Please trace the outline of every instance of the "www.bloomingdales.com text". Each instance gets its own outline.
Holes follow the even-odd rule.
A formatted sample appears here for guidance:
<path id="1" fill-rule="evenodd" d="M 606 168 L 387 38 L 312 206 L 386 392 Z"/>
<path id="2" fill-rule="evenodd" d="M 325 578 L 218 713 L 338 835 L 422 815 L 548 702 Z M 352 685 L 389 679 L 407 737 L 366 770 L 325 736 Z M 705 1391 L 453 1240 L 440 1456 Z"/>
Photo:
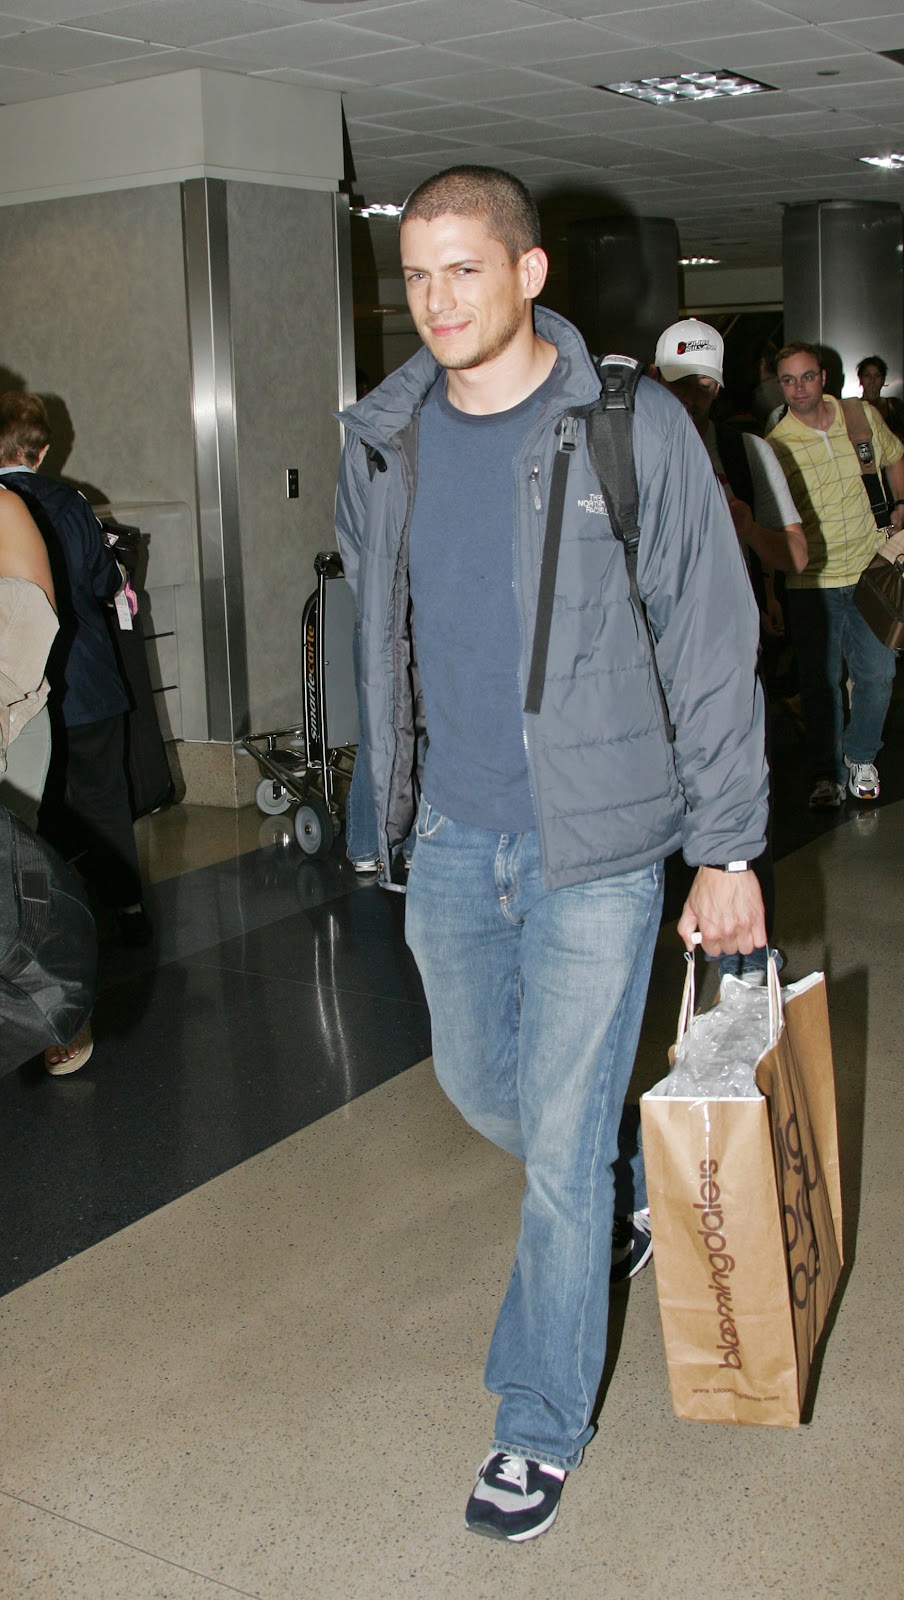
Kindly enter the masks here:
<path id="1" fill-rule="evenodd" d="M 697 1232 L 702 1239 L 708 1256 L 710 1277 L 707 1287 L 714 1295 L 718 1321 L 719 1341 L 716 1346 L 721 1355 L 719 1367 L 741 1371 L 743 1364 L 733 1305 L 731 1274 L 735 1267 L 735 1260 L 727 1249 L 724 1227 L 724 1211 L 718 1204 L 722 1190 L 714 1180 L 719 1164 L 714 1160 L 700 1161 L 700 1202 L 695 1202 L 694 1207 L 700 1214 Z"/>

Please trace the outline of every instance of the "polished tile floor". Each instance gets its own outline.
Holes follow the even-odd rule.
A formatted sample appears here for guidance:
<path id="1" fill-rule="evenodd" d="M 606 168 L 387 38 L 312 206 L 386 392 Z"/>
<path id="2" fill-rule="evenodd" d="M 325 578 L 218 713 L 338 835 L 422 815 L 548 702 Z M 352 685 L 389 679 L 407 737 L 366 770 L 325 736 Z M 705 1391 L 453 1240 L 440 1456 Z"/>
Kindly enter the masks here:
<path id="1" fill-rule="evenodd" d="M 651 1271 L 614 1299 L 601 1431 L 567 1489 L 557 1528 L 530 1548 L 498 1547 L 464 1534 L 463 1502 L 492 1430 L 493 1403 L 481 1387 L 482 1358 L 517 1231 L 519 1169 L 460 1124 L 430 1072 L 428 1018 L 403 938 L 401 900 L 357 879 L 338 852 L 323 865 L 308 863 L 275 820 L 178 808 L 140 827 L 158 936 L 149 953 L 105 952 L 93 1061 L 75 1077 L 53 1080 L 31 1066 L 0 1079 L 2 1413 L 0 1417 L 0 1593 L 14 1600 L 208 1600 L 238 1594 L 269 1600 L 391 1600 L 404 1595 L 470 1600 L 698 1599 L 755 1600 L 777 1593 L 886 1600 L 902 1595 L 900 1281 L 893 1248 L 902 1195 L 899 982 L 904 831 L 904 729 L 897 704 L 890 723 L 881 806 L 824 819 L 807 815 L 793 729 L 776 726 L 779 935 L 793 975 L 825 969 L 833 1024 L 846 1211 L 847 1265 L 807 1424 L 798 1431 L 718 1428 L 673 1420 Z M 634 1085 L 638 1092 L 661 1076 L 683 973 L 673 924 L 664 923 Z"/>

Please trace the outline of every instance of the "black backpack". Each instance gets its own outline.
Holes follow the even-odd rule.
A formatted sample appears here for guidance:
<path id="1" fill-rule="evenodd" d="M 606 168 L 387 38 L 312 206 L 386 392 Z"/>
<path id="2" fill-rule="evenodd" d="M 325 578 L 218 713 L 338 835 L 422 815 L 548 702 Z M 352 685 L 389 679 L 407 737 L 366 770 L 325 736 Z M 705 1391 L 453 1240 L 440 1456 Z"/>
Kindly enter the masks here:
<path id="1" fill-rule="evenodd" d="M 656 663 L 655 642 L 637 582 L 637 554 L 640 538 L 638 493 L 633 450 L 633 418 L 636 389 L 644 370 L 643 363 L 626 356 L 612 355 L 593 361 L 601 381 L 600 397 L 590 405 L 568 413 L 563 420 L 553 468 L 541 566 L 532 652 L 524 710 L 533 715 L 540 711 L 547 661 L 569 460 L 577 445 L 578 420 L 585 420 L 588 448 L 600 485 L 613 533 L 622 544 L 629 580 L 631 599 L 646 631 L 667 737 L 671 743 L 675 737 Z"/>
<path id="2" fill-rule="evenodd" d="M 96 992 L 97 938 L 94 919 L 80 884 L 54 851 L 0 804 L 0 1072 L 9 1072 L 49 1045 L 70 1043 L 90 1014 Z"/>

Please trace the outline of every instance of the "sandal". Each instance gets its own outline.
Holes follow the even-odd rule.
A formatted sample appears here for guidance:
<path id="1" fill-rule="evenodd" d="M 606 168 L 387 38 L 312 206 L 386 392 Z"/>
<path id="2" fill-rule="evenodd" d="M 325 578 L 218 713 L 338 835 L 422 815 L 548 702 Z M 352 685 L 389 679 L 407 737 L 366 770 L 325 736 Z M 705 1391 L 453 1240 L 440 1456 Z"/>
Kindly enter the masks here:
<path id="1" fill-rule="evenodd" d="M 95 1046 L 89 1021 L 83 1027 L 69 1045 L 58 1045 L 49 1047 L 44 1054 L 44 1064 L 50 1074 L 57 1076 L 75 1073 L 90 1057 Z"/>

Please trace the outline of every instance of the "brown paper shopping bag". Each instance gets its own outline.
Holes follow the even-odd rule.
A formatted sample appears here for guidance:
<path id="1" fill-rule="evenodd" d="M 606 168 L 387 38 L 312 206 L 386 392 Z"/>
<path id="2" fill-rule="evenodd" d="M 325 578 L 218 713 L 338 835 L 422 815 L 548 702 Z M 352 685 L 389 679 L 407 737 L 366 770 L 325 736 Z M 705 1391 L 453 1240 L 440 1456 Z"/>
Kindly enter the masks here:
<path id="1" fill-rule="evenodd" d="M 756 1083 L 765 1098 L 671 1098 L 653 1091 L 641 1099 L 643 1143 L 651 1217 L 657 1287 L 674 1411 L 678 1416 L 702 1420 L 794 1426 L 798 1424 L 812 1358 L 841 1269 L 841 1203 L 832 1060 L 824 979 L 819 973 L 785 993 L 784 1020 L 774 967 L 769 976 L 775 1001 L 772 1042 L 756 1067 Z M 678 1037 L 693 1021 L 693 981 L 690 964 Z"/>

